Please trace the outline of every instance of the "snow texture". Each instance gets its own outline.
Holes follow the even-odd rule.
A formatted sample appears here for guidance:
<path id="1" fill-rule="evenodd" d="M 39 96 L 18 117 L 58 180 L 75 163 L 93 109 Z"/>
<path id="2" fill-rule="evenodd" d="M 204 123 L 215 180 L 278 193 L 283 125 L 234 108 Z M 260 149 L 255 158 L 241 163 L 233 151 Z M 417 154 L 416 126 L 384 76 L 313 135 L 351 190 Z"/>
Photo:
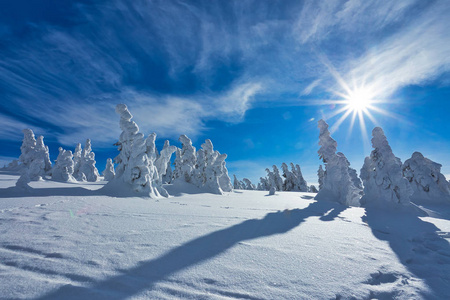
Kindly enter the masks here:
<path id="1" fill-rule="evenodd" d="M 365 206 L 369 206 L 373 205 L 387 208 L 392 207 L 385 204 L 394 204 L 409 205 L 412 193 L 412 189 L 407 179 L 403 177 L 402 170 L 402 164 L 399 158 L 395 157 L 384 133 L 380 127 L 375 127 L 372 132 L 372 145 L 374 149 L 371 153 L 369 157 L 366 157 L 360 174 L 364 187 L 364 195 L 361 200 L 361 204 Z"/>
<path id="2" fill-rule="evenodd" d="M 318 125 L 320 130 L 319 141 L 320 148 L 318 151 L 319 156 L 325 164 L 325 170 L 323 184 L 315 198 L 317 200 L 322 200 L 335 201 L 341 204 L 351 206 L 360 206 L 361 191 L 353 182 L 350 173 L 349 163 L 344 154 L 340 153 L 336 153 L 337 147 L 337 142 L 332 138 L 328 129 L 328 125 L 324 120 L 319 120 Z"/>
<path id="3" fill-rule="evenodd" d="M 59 154 L 55 163 L 55 165 L 52 171 L 52 180 L 64 182 L 77 182 L 73 176 L 74 167 L 73 156 L 72 152 L 69 150 L 65 150 L 61 147 L 59 147 Z"/>
<path id="4" fill-rule="evenodd" d="M 111 158 L 108 158 L 107 161 L 105 168 L 106 169 L 102 172 L 105 181 L 109 181 L 113 180 L 115 176 L 114 165 Z"/>
<path id="5" fill-rule="evenodd" d="M 414 152 L 411 158 L 405 161 L 402 167 L 403 176 L 409 181 L 413 191 L 413 195 L 411 196 L 411 200 L 416 203 L 441 202 L 450 204 L 450 184 L 446 179 L 444 175 L 440 172 L 442 165 L 424 157 L 420 152 Z"/>

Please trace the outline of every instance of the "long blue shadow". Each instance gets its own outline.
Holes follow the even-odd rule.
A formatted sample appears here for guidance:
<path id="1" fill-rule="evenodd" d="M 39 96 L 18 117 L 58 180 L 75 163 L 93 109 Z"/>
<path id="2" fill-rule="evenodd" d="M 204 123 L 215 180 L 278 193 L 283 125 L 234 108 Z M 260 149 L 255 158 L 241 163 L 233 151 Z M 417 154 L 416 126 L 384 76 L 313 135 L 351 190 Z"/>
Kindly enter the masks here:
<path id="1" fill-rule="evenodd" d="M 430 293 L 424 292 L 422 296 L 425 299 L 450 299 L 450 243 L 443 237 L 450 237 L 450 233 L 442 232 L 433 224 L 419 219 L 423 214 L 417 211 L 409 211 L 403 210 L 393 211 L 389 211 L 373 208 L 367 208 L 363 221 L 367 223 L 376 238 L 383 241 L 387 241 L 390 247 L 404 266 L 415 276 L 421 279 L 427 284 L 430 289 Z"/>
<path id="2" fill-rule="evenodd" d="M 124 271 L 119 275 L 101 281 L 95 282 L 88 287 L 78 287 L 67 285 L 38 299 L 125 299 L 147 289 L 151 289 L 158 282 L 179 271 L 190 267 L 217 256 L 242 241 L 279 234 L 285 233 L 295 228 L 309 217 L 314 216 L 322 216 L 331 210 L 343 211 L 345 207 L 338 204 L 322 201 L 324 202 L 314 202 L 304 209 L 297 209 L 281 212 L 269 213 L 262 219 L 252 219 L 222 230 L 217 231 L 190 241 L 172 250 L 158 258 L 140 263 L 138 266 Z M 331 220 L 330 216 L 327 220 Z"/>

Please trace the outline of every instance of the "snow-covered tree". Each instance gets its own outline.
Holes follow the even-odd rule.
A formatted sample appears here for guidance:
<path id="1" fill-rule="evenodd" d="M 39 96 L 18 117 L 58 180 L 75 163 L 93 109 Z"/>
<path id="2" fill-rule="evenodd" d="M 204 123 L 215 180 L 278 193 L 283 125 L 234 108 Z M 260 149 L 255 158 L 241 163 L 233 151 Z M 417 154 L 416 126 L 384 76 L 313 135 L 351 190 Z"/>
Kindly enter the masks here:
<path id="1" fill-rule="evenodd" d="M 82 163 L 82 150 L 81 143 L 78 143 L 73 153 L 74 169 L 73 176 L 76 180 L 81 181 L 86 181 L 86 176 L 81 172 L 80 171 L 80 167 Z"/>
<path id="2" fill-rule="evenodd" d="M 176 161 L 176 170 L 175 174 L 176 178 L 180 178 L 186 182 L 190 182 L 194 180 L 193 184 L 196 184 L 195 180 L 197 180 L 191 176 L 194 176 L 194 171 L 196 163 L 196 150 L 194 146 L 193 148 L 192 141 L 185 135 L 181 135 L 179 140 L 182 144 L 182 147 L 180 153 L 179 161 Z"/>
<path id="3" fill-rule="evenodd" d="M 21 169 L 21 175 L 16 184 L 16 186 L 23 187 L 27 186 L 27 182 L 40 180 L 50 171 L 46 170 L 46 164 L 48 170 L 48 163 L 47 159 L 49 156 L 48 151 L 48 147 L 45 146 L 43 142 L 43 136 L 39 137 L 37 141 L 33 132 L 31 129 L 24 129 L 22 132 L 24 133 L 24 137 L 23 142 L 21 148 L 21 154 L 19 160 L 22 166 Z"/>
<path id="4" fill-rule="evenodd" d="M 362 191 L 362 189 L 363 189 L 361 180 L 358 176 L 356 170 L 350 167 L 349 167 L 348 170 L 350 177 L 352 181 L 356 188 L 357 188 Z M 345 156 L 343 153 L 339 152 L 338 152 L 338 155 L 346 157 Z M 350 166 L 350 163 L 347 159 L 347 164 Z"/>
<path id="5" fill-rule="evenodd" d="M 335 201 L 345 205 L 356 206 L 360 206 L 360 190 L 354 184 L 349 173 L 349 163 L 345 156 L 341 153 L 336 153 L 337 147 L 337 142 L 332 138 L 328 129 L 328 125 L 324 120 L 319 120 L 318 125 L 320 130 L 319 141 L 320 148 L 318 151 L 319 156 L 325 164 L 325 171 L 323 185 L 319 192 L 314 199 L 321 200 Z"/>
<path id="6" fill-rule="evenodd" d="M 283 190 L 286 191 L 291 191 L 295 190 L 295 186 L 298 179 L 297 178 L 294 173 L 289 170 L 287 164 L 283 162 L 281 168 L 283 173 L 282 175 L 285 179 L 283 185 Z"/>
<path id="7" fill-rule="evenodd" d="M 109 181 L 113 180 L 115 176 L 114 165 L 111 158 L 108 158 L 107 161 L 105 168 L 105 169 L 102 173 L 104 177 L 104 180 Z"/>
<path id="8" fill-rule="evenodd" d="M 171 161 L 168 161 L 167 164 L 166 169 L 166 173 L 162 176 L 162 180 L 163 184 L 165 183 L 169 184 L 172 183 L 173 177 L 173 173 L 171 165 Z"/>
<path id="9" fill-rule="evenodd" d="M 1 170 L 6 171 L 11 171 L 15 172 L 20 171 L 21 167 L 21 166 L 18 159 L 12 160 L 9 164 L 4 166 Z"/>
<path id="10" fill-rule="evenodd" d="M 371 153 L 370 157 L 366 157 L 360 174 L 364 187 L 364 195 L 361 200 L 361 204 L 366 205 L 376 205 L 383 206 L 389 203 L 401 204 L 406 205 L 410 203 L 410 198 L 412 191 L 407 179 L 403 177 L 402 170 L 402 164 L 399 158 L 395 157 L 381 127 L 375 127 L 372 132 L 372 145 L 374 149 Z"/>
<path id="11" fill-rule="evenodd" d="M 283 180 L 280 174 L 277 166 L 275 165 L 273 165 L 273 177 L 276 189 L 279 191 L 282 191 L 283 189 Z"/>
<path id="12" fill-rule="evenodd" d="M 318 191 L 316 187 L 314 186 L 316 185 L 311 185 L 309 189 L 310 192 L 313 193 L 318 193 Z"/>
<path id="13" fill-rule="evenodd" d="M 255 190 L 256 188 L 256 187 L 249 179 L 245 178 L 243 178 L 243 182 L 245 186 L 244 187 L 245 190 Z"/>
<path id="14" fill-rule="evenodd" d="M 84 177 L 87 181 L 92 182 L 96 182 L 99 178 L 100 176 L 98 171 L 95 165 L 96 163 L 95 158 L 95 154 L 92 150 L 91 145 L 91 140 L 87 139 L 85 144 L 85 148 L 83 150 L 81 155 L 81 159 L 77 176 L 78 174 L 79 177 L 81 172 L 85 176 L 81 175 L 82 180 Z"/>
<path id="15" fill-rule="evenodd" d="M 159 196 L 159 192 L 153 186 L 149 167 L 150 163 L 149 159 L 146 153 L 147 147 L 143 134 L 139 132 L 139 127 L 132 119 L 133 117 L 125 104 L 118 104 L 116 107 L 116 112 L 120 117 L 120 127 L 122 130 L 119 140 L 116 144 L 120 153 L 114 160 L 117 165 L 115 178 L 106 185 L 104 189 L 111 189 L 117 191 L 131 190 L 133 192 L 154 197 Z"/>
<path id="16" fill-rule="evenodd" d="M 231 182 L 231 180 L 228 173 L 228 169 L 226 167 L 225 157 L 223 161 L 221 163 L 221 167 L 220 167 L 222 175 L 219 178 L 219 184 L 223 192 L 232 192 L 233 190 L 233 186 Z"/>
<path id="17" fill-rule="evenodd" d="M 38 154 L 38 156 L 41 156 L 44 161 L 44 171 L 46 175 L 51 175 L 52 164 L 51 163 L 49 155 L 49 150 L 48 146 L 45 145 L 43 139 L 44 138 L 43 136 L 39 136 L 36 141 L 36 151 Z"/>
<path id="18" fill-rule="evenodd" d="M 233 185 L 234 189 L 240 189 L 240 190 L 244 189 L 243 183 L 237 179 L 236 175 L 233 175 L 234 177 Z"/>
<path id="19" fill-rule="evenodd" d="M 268 190 L 271 190 L 273 188 L 277 189 L 277 187 L 274 172 L 270 171 L 267 167 L 266 169 L 267 175 L 267 180 L 268 186 L 267 184 Z"/>
<path id="20" fill-rule="evenodd" d="M 318 174 L 319 191 L 321 190 L 323 186 L 323 182 L 325 175 L 325 173 L 322 167 L 322 165 L 319 165 Z"/>
<path id="21" fill-rule="evenodd" d="M 72 152 L 69 150 L 65 150 L 61 147 L 59 147 L 59 154 L 55 163 L 55 165 L 52 171 L 52 179 L 56 181 L 69 182 L 76 182 L 75 178 L 73 177 L 74 165 Z"/>
<path id="22" fill-rule="evenodd" d="M 441 202 L 450 203 L 450 184 L 441 172 L 442 165 L 431 160 L 425 157 L 419 152 L 414 152 L 411 158 L 405 161 L 402 167 L 403 176 L 409 181 L 413 191 L 413 194 L 410 199 L 417 202 Z"/>
<path id="23" fill-rule="evenodd" d="M 291 163 L 291 167 L 292 171 L 293 172 L 296 179 L 296 181 L 294 185 L 295 188 L 293 189 L 303 192 L 308 192 L 308 186 L 306 181 L 303 177 L 300 167 L 297 163 L 295 166 L 295 169 L 293 163 Z"/>
<path id="24" fill-rule="evenodd" d="M 163 183 L 168 179 L 166 175 L 169 169 L 170 177 L 169 183 L 171 181 L 172 171 L 171 167 L 170 166 L 170 161 L 173 153 L 177 150 L 177 146 L 172 146 L 168 140 L 166 140 L 162 149 L 155 162 L 155 165 L 159 176 L 159 180 Z M 157 153 L 156 146 L 155 148 L 155 154 Z M 156 133 L 155 136 L 156 138 Z"/>
<path id="25" fill-rule="evenodd" d="M 270 185 L 269 180 L 265 177 L 260 177 L 260 183 L 258 185 L 258 190 L 266 190 L 266 191 L 270 190 Z M 267 168 L 266 171 L 268 170 Z"/>

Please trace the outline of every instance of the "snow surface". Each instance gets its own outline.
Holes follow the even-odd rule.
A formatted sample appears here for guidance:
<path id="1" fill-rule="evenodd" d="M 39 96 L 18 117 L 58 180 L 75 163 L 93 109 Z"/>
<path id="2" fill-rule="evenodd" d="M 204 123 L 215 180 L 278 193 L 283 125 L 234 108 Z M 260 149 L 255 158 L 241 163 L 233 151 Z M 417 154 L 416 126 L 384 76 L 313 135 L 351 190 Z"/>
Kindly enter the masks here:
<path id="1" fill-rule="evenodd" d="M 112 197 L 100 194 L 105 181 L 76 183 L 38 181 L 29 183 L 31 188 L 25 191 L 14 187 L 19 175 L 0 171 L 0 299 L 373 299 L 450 299 L 450 206 L 436 205 L 413 210 L 388 211 L 343 206 L 335 202 L 313 200 L 315 194 L 298 192 L 278 192 L 269 198 L 267 191 L 237 191 L 218 195 L 200 193 L 198 188 L 185 182 L 184 186 L 164 185 L 168 192 L 176 197 L 154 199 L 139 197 Z"/>

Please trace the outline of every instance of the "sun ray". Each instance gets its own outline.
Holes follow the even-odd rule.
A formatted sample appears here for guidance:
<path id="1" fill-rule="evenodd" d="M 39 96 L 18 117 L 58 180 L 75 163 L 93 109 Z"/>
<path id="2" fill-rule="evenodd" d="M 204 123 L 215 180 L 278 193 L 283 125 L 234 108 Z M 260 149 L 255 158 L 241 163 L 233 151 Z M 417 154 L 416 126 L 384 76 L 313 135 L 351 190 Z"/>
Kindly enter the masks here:
<path id="1" fill-rule="evenodd" d="M 333 133 L 338 129 L 341 124 L 347 117 L 352 111 L 351 110 L 347 110 L 338 120 L 331 128 L 330 131 L 330 133 Z"/>

